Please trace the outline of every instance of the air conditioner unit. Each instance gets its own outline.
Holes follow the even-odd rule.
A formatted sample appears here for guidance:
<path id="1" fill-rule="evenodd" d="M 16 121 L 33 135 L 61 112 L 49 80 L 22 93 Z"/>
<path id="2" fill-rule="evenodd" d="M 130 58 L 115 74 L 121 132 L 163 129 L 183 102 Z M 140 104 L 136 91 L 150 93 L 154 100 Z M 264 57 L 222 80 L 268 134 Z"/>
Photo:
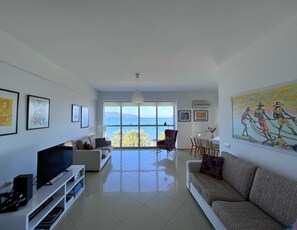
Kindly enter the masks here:
<path id="1" fill-rule="evenodd" d="M 192 108 L 208 108 L 210 105 L 210 103 L 206 100 L 193 100 L 192 103 Z"/>

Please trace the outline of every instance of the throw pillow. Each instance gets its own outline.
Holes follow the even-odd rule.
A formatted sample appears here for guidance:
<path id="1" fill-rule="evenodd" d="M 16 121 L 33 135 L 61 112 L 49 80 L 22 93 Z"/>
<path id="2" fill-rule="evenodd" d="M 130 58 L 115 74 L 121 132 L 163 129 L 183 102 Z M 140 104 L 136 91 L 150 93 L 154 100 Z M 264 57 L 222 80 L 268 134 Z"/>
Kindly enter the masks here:
<path id="1" fill-rule="evenodd" d="M 205 154 L 203 154 L 202 165 L 201 163 L 200 173 L 201 173 L 214 177 L 215 179 L 222 180 L 222 173 L 223 157 L 217 157 Z"/>
<path id="2" fill-rule="evenodd" d="M 93 148 L 89 143 L 85 142 L 84 145 L 84 149 L 87 150 L 92 150 Z"/>

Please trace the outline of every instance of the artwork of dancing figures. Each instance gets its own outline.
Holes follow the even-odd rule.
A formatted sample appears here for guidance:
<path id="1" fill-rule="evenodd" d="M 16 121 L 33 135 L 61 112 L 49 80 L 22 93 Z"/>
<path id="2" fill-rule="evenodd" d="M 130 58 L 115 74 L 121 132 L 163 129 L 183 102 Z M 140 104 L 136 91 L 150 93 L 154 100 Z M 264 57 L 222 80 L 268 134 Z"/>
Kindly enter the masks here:
<path id="1" fill-rule="evenodd" d="M 232 97 L 233 133 L 233 138 L 242 140 L 289 151 L 297 152 L 297 83 L 266 89 L 261 91 Z"/>

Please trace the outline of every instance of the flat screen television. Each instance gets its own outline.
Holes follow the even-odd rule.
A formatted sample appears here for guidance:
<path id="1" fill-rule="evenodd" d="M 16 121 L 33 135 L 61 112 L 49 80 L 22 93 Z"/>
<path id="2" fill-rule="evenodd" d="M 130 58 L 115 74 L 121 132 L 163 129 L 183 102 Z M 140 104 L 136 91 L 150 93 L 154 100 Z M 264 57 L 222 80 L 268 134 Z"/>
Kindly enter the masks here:
<path id="1" fill-rule="evenodd" d="M 55 146 L 39 151 L 37 157 L 37 189 L 41 188 L 43 185 L 50 184 L 53 179 L 59 175 L 64 172 L 72 165 L 73 161 L 72 159 L 73 155 L 73 151 L 72 146 L 69 146 L 65 144 L 60 144 Z"/>

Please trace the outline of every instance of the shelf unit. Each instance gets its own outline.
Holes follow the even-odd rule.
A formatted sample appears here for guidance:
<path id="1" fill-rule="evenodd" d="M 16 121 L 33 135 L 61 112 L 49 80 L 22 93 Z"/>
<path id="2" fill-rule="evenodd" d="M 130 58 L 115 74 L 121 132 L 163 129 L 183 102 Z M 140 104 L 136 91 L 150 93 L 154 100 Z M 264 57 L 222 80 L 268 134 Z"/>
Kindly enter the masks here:
<path id="1" fill-rule="evenodd" d="M 85 188 L 85 165 L 73 165 L 68 168 L 68 172 L 60 178 L 52 185 L 44 186 L 37 190 L 34 187 L 32 199 L 24 207 L 20 207 L 18 211 L 14 212 L 0 214 L 0 223 L 1 229 L 12 230 L 18 229 L 19 230 L 32 230 L 36 228 L 42 221 L 55 207 L 59 207 L 63 209 L 62 213 L 60 215 L 51 226 L 50 229 L 53 229 L 62 217 Z M 48 200 L 52 200 L 43 207 L 42 207 Z M 73 196 L 69 201 L 67 198 L 67 196 Z M 79 189 L 77 188 L 82 187 Z"/>

